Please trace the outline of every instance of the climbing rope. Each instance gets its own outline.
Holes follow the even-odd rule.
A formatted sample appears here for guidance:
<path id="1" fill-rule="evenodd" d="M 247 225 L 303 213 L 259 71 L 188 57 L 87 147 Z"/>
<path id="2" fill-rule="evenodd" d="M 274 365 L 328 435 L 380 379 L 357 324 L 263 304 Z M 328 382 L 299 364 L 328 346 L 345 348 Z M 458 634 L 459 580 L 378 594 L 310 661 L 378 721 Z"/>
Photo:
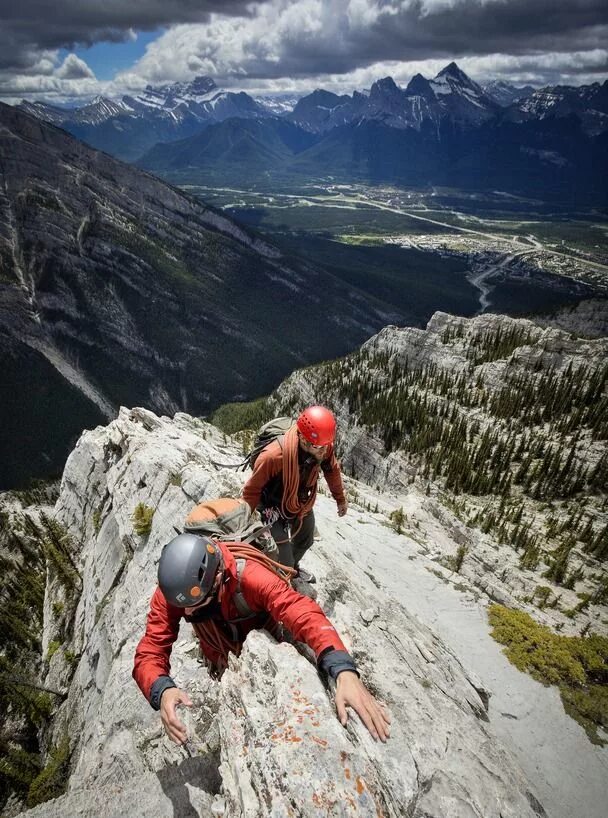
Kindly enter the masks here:
<path id="1" fill-rule="evenodd" d="M 295 530 L 290 530 L 289 535 L 285 540 L 274 540 L 279 545 L 292 540 L 298 533 L 302 526 L 304 518 L 313 508 L 317 493 L 317 483 L 310 487 L 310 494 L 304 502 L 299 499 L 300 489 L 300 466 L 298 457 L 299 451 L 298 427 L 294 424 L 287 432 L 284 437 L 282 458 L 283 462 L 282 476 L 283 484 L 283 492 L 280 509 L 281 515 L 285 520 L 296 518 L 297 522 Z"/>

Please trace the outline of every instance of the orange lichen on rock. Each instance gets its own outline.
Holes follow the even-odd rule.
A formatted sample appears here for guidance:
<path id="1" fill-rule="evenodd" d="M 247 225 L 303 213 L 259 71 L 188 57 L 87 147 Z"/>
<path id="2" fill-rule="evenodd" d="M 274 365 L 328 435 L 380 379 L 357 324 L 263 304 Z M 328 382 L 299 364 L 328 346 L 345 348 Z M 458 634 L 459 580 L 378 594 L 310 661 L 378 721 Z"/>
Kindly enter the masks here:
<path id="1" fill-rule="evenodd" d="M 326 740 L 319 738 L 315 736 L 312 736 L 312 740 L 314 741 L 321 746 L 325 748 L 329 747 L 328 746 L 328 742 Z"/>
<path id="2" fill-rule="evenodd" d="M 289 725 L 283 730 L 277 730 L 271 734 L 271 740 L 275 741 L 292 742 L 301 742 L 302 738 L 296 735 L 293 726 Z"/>
<path id="3" fill-rule="evenodd" d="M 359 795 L 363 794 L 364 791 L 365 793 L 366 788 L 365 784 L 361 777 L 357 775 L 356 781 L 356 785 L 357 791 Z"/>

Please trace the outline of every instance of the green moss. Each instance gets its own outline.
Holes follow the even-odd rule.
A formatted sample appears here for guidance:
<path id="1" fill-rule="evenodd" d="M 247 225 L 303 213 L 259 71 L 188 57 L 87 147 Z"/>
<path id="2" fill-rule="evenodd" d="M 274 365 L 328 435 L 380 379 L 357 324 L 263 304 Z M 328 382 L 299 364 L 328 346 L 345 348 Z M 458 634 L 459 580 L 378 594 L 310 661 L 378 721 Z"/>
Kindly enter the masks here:
<path id="1" fill-rule="evenodd" d="M 52 611 L 55 618 L 59 618 L 63 612 L 65 607 L 64 603 L 60 601 L 52 602 Z"/>
<path id="2" fill-rule="evenodd" d="M 50 660 L 55 653 L 60 649 L 61 645 L 60 641 L 50 641 L 48 647 L 47 656 L 47 660 Z"/>
<path id="3" fill-rule="evenodd" d="M 66 734 L 55 748 L 51 750 L 47 764 L 32 782 L 28 793 L 27 804 L 30 808 L 59 796 L 64 793 L 67 787 L 70 755 L 69 739 Z"/>
<path id="4" fill-rule="evenodd" d="M 181 487 L 182 483 L 182 479 L 180 474 L 174 473 L 170 474 L 169 483 L 171 486 Z"/>
<path id="5" fill-rule="evenodd" d="M 605 729 L 608 725 L 608 687 L 604 685 L 589 685 L 586 691 L 578 690 L 562 686 L 560 691 L 566 712 L 583 726 L 592 743 L 602 746 L 607 743 L 598 737 L 596 725 L 601 724 Z"/>
<path id="6" fill-rule="evenodd" d="M 132 515 L 132 520 L 135 532 L 140 536 L 144 536 L 150 533 L 152 525 L 155 509 L 151 508 L 140 502 L 135 508 Z"/>
<path id="7" fill-rule="evenodd" d="M 608 725 L 608 638 L 596 635 L 584 637 L 569 637 L 554 633 L 548 628 L 539 624 L 526 613 L 495 604 L 489 608 L 489 621 L 493 628 L 492 635 L 497 641 L 506 646 L 505 655 L 517 667 L 545 685 L 558 684 L 566 711 L 584 727 L 591 740 L 600 744 L 606 743 L 598 736 L 597 729 Z"/>

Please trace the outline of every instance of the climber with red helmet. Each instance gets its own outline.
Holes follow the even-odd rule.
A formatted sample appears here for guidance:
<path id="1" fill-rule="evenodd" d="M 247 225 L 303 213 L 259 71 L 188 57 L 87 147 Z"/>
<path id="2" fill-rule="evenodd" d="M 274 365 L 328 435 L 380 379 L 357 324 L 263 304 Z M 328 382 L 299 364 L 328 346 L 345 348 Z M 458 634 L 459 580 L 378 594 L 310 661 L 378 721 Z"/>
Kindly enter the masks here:
<path id="1" fill-rule="evenodd" d="M 292 588 L 288 579 L 292 572 L 271 561 L 258 550 L 242 543 L 227 543 L 185 532 L 173 538 L 162 550 L 158 567 L 158 585 L 152 597 L 145 632 L 135 651 L 133 677 L 153 708 L 160 711 L 162 722 L 170 739 L 179 745 L 188 740 L 188 734 L 176 711 L 178 705 L 193 706 L 188 694 L 177 686 L 171 675 L 170 659 L 172 646 L 178 637 L 181 619 L 191 623 L 198 638 L 201 652 L 212 670 L 223 671 L 227 667 L 229 654 L 239 655 L 246 636 L 252 629 L 266 629 L 273 632 L 281 622 L 295 639 L 306 643 L 315 655 L 318 668 L 336 681 L 336 707 L 339 720 L 344 726 L 348 721 L 347 707 L 354 709 L 374 738 L 385 742 L 390 733 L 390 716 L 362 682 L 354 662 L 337 632 L 318 605 Z"/>
<path id="2" fill-rule="evenodd" d="M 324 406 L 315 405 L 305 408 L 287 432 L 269 443 L 256 458 L 252 474 L 244 486 L 242 495 L 253 510 L 258 509 L 266 522 L 272 524 L 271 533 L 278 546 L 282 564 L 296 569 L 301 580 L 314 583 L 314 576 L 300 567 L 300 561 L 313 542 L 315 526 L 313 507 L 316 498 L 318 477 L 321 470 L 336 502 L 339 516 L 346 514 L 348 506 L 344 491 L 339 465 L 334 452 L 336 421 L 332 412 Z"/>

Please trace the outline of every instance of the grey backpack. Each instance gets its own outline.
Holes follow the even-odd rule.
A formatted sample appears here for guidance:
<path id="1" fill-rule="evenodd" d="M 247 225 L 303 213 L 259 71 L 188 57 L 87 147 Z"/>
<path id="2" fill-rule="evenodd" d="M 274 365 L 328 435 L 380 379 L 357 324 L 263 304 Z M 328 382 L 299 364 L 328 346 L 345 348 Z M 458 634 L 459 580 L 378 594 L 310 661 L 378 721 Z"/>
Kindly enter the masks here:
<path id="1" fill-rule="evenodd" d="M 254 469 L 256 461 L 261 452 L 274 440 L 278 440 L 280 446 L 282 446 L 284 436 L 295 422 L 292 418 L 286 417 L 277 417 L 262 425 L 258 430 L 253 447 L 240 464 L 235 468 L 242 468 L 243 472 L 248 467 Z"/>
<path id="2" fill-rule="evenodd" d="M 263 523 L 258 512 L 252 512 L 247 502 L 241 499 L 231 498 L 219 498 L 197 504 L 191 511 L 187 517 L 184 525 L 184 532 L 210 537 L 221 542 L 240 542 L 249 543 L 257 548 L 273 560 L 278 560 L 278 549 L 269 531 L 270 526 Z"/>

